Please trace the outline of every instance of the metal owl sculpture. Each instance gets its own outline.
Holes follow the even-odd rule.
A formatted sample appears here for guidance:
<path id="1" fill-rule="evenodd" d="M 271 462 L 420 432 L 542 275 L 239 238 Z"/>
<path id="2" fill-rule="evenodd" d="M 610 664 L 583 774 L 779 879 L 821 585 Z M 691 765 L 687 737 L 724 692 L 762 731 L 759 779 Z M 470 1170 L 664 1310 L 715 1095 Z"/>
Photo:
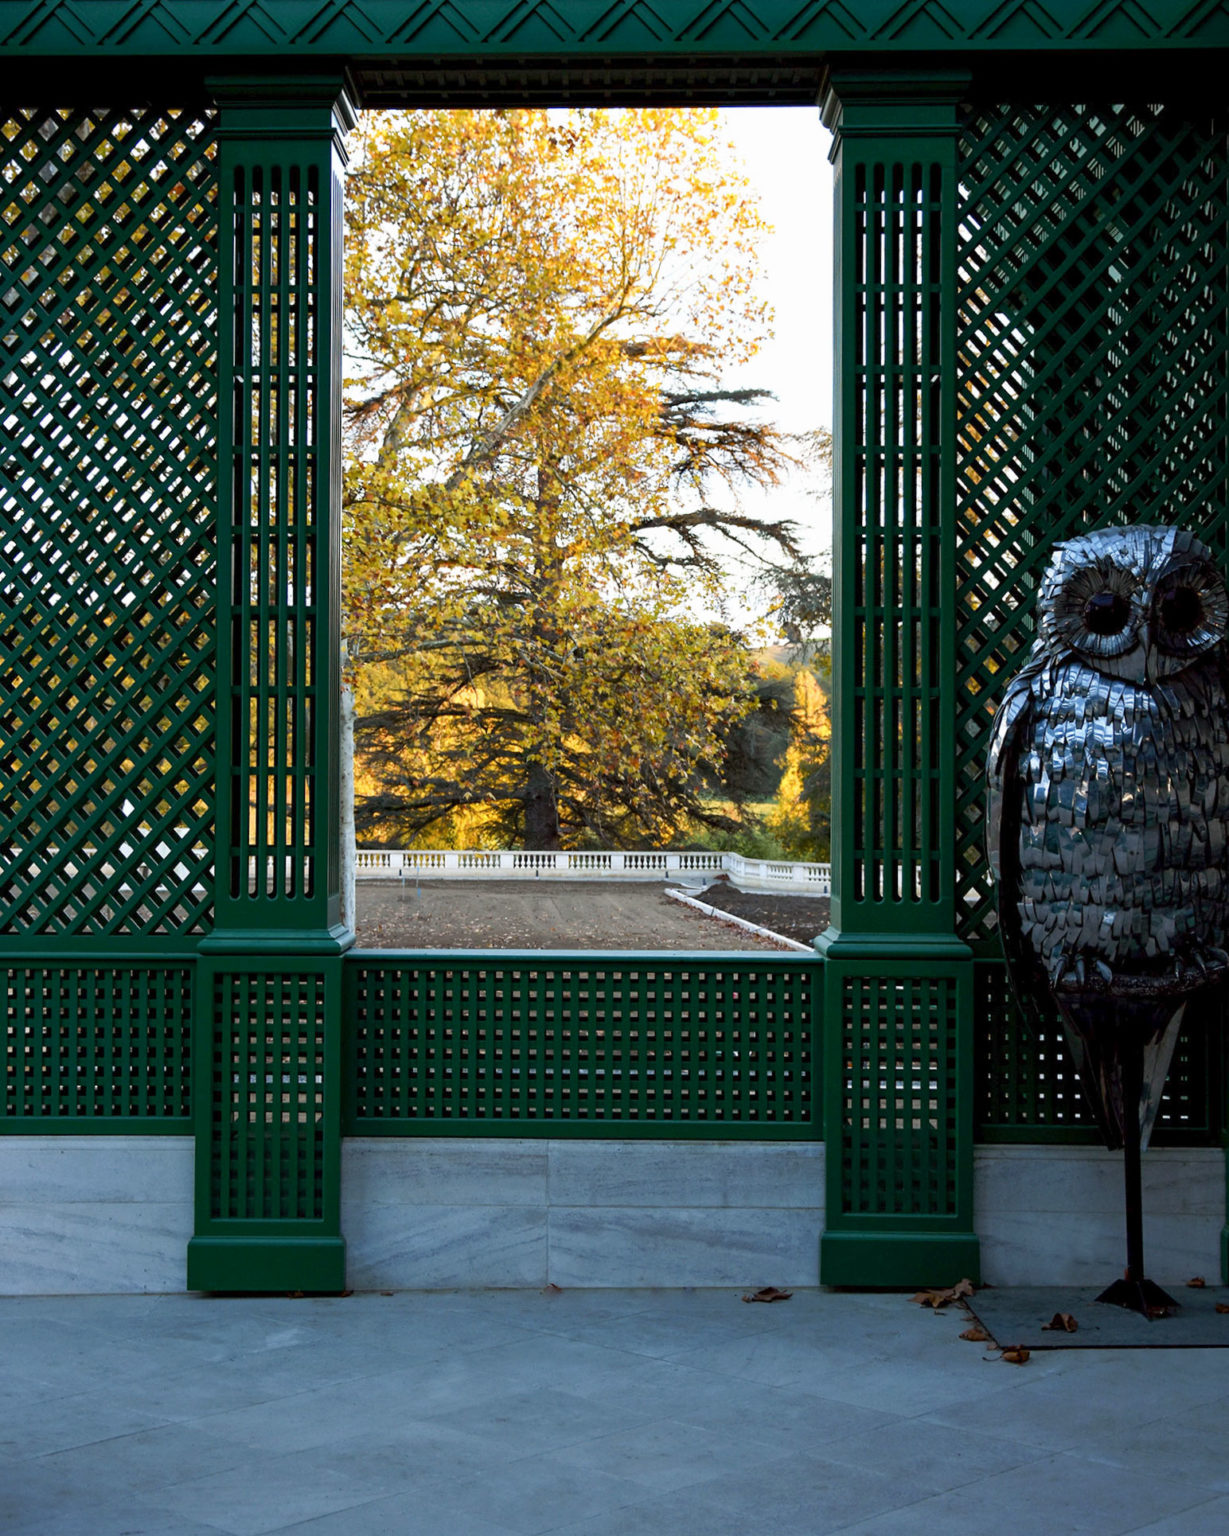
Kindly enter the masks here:
<path id="1" fill-rule="evenodd" d="M 1127 1274 L 1100 1298 L 1151 1313 L 1174 1303 L 1143 1275 L 1139 1153 L 1148 1142 L 1186 1005 L 1229 970 L 1229 654 L 1226 647 L 1229 595 L 1210 550 L 1189 532 L 1160 525 L 1095 532 L 1056 546 L 1039 593 L 1036 642 L 1027 664 L 1010 683 L 994 720 L 988 763 L 987 843 L 998 896 L 999 925 L 1013 986 L 1024 1004 L 1047 999 L 1056 1002 L 1082 1084 L 1108 1147 L 1126 1149 Z"/>

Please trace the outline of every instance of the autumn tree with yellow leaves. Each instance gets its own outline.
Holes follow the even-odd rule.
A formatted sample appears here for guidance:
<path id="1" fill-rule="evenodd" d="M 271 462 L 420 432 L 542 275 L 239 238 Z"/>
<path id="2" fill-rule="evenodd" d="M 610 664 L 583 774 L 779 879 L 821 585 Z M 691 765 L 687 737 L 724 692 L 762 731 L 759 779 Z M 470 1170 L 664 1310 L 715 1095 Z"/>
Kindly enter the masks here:
<path id="1" fill-rule="evenodd" d="M 776 805 L 766 819 L 766 827 L 788 857 L 827 863 L 831 856 L 831 731 L 829 707 L 830 674 L 826 666 L 800 668 L 793 679 L 793 706 L 790 712 L 791 740 L 782 760 L 783 773 L 778 789 Z"/>
<path id="2" fill-rule="evenodd" d="M 694 821 L 729 830 L 737 818 L 703 789 L 719 772 L 724 735 L 755 703 L 742 638 L 695 617 L 723 583 L 722 545 L 787 561 L 797 555 L 791 525 L 758 520 L 738 509 L 740 484 L 774 484 L 790 458 L 790 444 L 756 416 L 763 394 L 723 390 L 722 373 L 752 355 L 769 318 L 755 292 L 757 213 L 748 189 L 724 156 L 713 111 L 626 110 L 605 112 L 469 111 L 370 115 L 359 132 L 348 202 L 347 311 L 346 648 L 359 706 L 358 752 L 372 791 L 360 797 L 357 820 L 362 834 L 395 842 L 481 807 L 496 840 L 552 849 L 587 838 L 618 844 L 667 840 Z"/>

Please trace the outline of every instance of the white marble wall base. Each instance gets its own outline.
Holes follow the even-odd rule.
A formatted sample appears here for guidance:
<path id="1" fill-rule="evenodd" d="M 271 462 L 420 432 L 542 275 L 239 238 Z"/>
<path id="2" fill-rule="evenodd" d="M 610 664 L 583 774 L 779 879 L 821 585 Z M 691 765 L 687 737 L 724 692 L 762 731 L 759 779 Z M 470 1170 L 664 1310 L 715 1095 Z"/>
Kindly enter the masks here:
<path id="1" fill-rule="evenodd" d="M 566 1287 L 808 1285 L 818 1284 L 818 1239 L 823 1223 L 823 1146 L 783 1143 L 364 1138 L 347 1141 L 343 1149 L 343 1228 L 347 1241 L 349 1283 L 356 1288 L 558 1285 Z"/>
<path id="2" fill-rule="evenodd" d="M 995 1285 L 1105 1285 L 1119 1275 L 1125 1259 L 1122 1155 L 1091 1147 L 998 1146 L 976 1149 L 974 1177 L 976 1231 L 980 1234 L 983 1281 Z M 1216 1149 L 1153 1148 L 1143 1156 L 1144 1248 L 1149 1274 L 1163 1284 L 1179 1284 L 1198 1274 L 1214 1284 L 1220 1280 L 1220 1235 L 1225 1216 L 1226 1171 L 1224 1154 Z"/>
<path id="3" fill-rule="evenodd" d="M 344 1143 L 342 1221 L 349 1254 L 349 1284 L 360 1289 L 562 1285 L 566 1287 L 814 1285 L 823 1221 L 824 1147 L 816 1144 L 545 1140 L 489 1138 L 359 1138 Z M 185 1137 L 0 1137 L 0 1295 L 180 1291 L 184 1286 L 186 1247 L 192 1231 L 192 1140 Z M 975 1197 L 985 1280 L 998 1285 L 1104 1284 L 1120 1270 L 1123 1256 L 1121 1158 L 1094 1148 L 1003 1146 L 976 1150 Z M 1219 1239 L 1225 1216 L 1225 1157 L 1216 1149 L 1153 1149 L 1144 1157 L 1146 1242 L 1150 1271 L 1163 1283 L 1178 1284 L 1196 1274 L 1219 1279 Z"/>
<path id="4" fill-rule="evenodd" d="M 186 1249 L 193 1230 L 193 1142 L 191 1137 L 104 1136 L 8 1136 L 0 1138 L 0 1295 L 183 1291 L 185 1283 Z"/>

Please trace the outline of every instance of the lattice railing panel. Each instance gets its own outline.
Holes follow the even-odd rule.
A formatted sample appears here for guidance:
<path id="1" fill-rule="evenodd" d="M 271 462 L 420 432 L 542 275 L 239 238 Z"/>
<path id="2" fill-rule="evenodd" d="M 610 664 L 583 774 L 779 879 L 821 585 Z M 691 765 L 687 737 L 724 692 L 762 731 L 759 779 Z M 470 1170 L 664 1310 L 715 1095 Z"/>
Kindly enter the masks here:
<path id="1" fill-rule="evenodd" d="M 1020 1018 L 1002 961 L 987 960 L 976 963 L 975 1108 L 976 1133 L 982 1141 L 1100 1141 L 1095 1119 L 1087 1107 L 1060 1025 L 1051 1019 Z M 1218 1010 L 1199 1002 L 1189 1006 L 1166 1082 L 1153 1139 L 1156 1145 L 1220 1145 L 1221 1132 L 1222 1022 Z"/>
<path id="2" fill-rule="evenodd" d="M 815 1135 L 812 1000 L 815 968 L 805 964 L 590 957 L 379 958 L 369 954 L 347 961 L 345 994 L 350 1130 L 455 1126 L 473 1135 L 492 1123 L 521 1127 L 574 1125 L 588 1134 L 603 1123 L 642 1124 L 662 1135 L 679 1126 L 712 1127 L 715 1134 Z"/>
<path id="3" fill-rule="evenodd" d="M 210 1146 L 211 1217 L 222 1219 L 320 1219 L 324 1216 L 326 1052 L 324 1036 L 324 979 L 317 974 L 224 974 L 215 977 Z"/>
<path id="4" fill-rule="evenodd" d="M 1187 122 L 1174 109 L 1116 107 L 986 109 L 968 119 L 961 146 L 958 498 L 961 595 L 958 622 L 958 907 L 968 939 L 993 939 L 993 895 L 982 842 L 982 779 L 989 722 L 1003 688 L 1031 645 L 1033 605 L 1038 579 L 1054 541 L 1091 527 L 1135 521 L 1177 522 L 1194 529 L 1224 552 L 1229 541 L 1229 492 L 1225 447 L 1229 424 L 1229 157 L 1224 126 Z"/>
<path id="5" fill-rule="evenodd" d="M 0 180 L 0 507 L 0 930 L 82 934 L 204 931 L 212 908 L 216 386 L 217 201 L 211 120 L 155 112 L 27 112 L 0 120 L 4 157 Z"/>
<path id="6" fill-rule="evenodd" d="M 861 1214 L 956 1215 L 958 1204 L 958 1031 L 960 999 L 958 982 L 952 977 L 886 975 L 878 978 L 853 976 L 843 978 L 840 1055 L 845 1073 L 840 1141 L 842 1210 Z"/>
<path id="7" fill-rule="evenodd" d="M 108 1123 L 153 1122 L 164 1131 L 172 1120 L 185 1130 L 191 1110 L 190 1081 L 192 976 L 186 967 L 24 966 L 5 969 L 3 1120 L 10 1128 L 46 1129 L 70 1120 L 78 1128 L 106 1128 Z"/>

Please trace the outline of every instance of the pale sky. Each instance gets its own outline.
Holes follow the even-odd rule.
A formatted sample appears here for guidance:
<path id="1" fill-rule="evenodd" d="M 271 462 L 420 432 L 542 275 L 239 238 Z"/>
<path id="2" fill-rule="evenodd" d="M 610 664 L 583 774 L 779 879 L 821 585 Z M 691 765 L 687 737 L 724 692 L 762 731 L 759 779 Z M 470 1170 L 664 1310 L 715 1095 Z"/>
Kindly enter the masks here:
<path id="1" fill-rule="evenodd" d="M 774 231 L 761 245 L 765 274 L 764 293 L 775 309 L 775 336 L 740 374 L 726 380 L 727 384 L 765 388 L 776 394 L 775 420 L 790 431 L 832 427 L 832 264 L 833 178 L 828 156 L 832 136 L 820 124 L 818 108 L 725 108 L 721 116 L 749 178 L 758 189 L 763 215 Z M 809 554 L 831 547 L 831 508 L 807 496 L 805 485 L 787 484 L 772 492 L 745 495 L 746 508 L 761 515 L 790 516 L 807 529 L 806 547 Z"/>

